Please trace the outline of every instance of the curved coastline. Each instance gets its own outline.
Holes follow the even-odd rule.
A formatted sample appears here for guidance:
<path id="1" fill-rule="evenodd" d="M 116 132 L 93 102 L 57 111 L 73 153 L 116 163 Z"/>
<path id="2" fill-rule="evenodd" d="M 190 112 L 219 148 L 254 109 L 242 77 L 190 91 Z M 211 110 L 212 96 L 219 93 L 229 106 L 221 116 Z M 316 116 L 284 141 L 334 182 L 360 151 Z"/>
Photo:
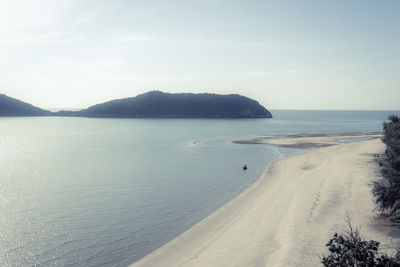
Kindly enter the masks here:
<path id="1" fill-rule="evenodd" d="M 370 140 L 351 143 L 339 143 L 344 135 L 338 135 L 332 141 L 332 136 L 302 137 L 304 143 L 322 143 L 337 142 L 330 146 L 309 146 L 305 152 L 280 159 L 271 164 L 266 172 L 248 189 L 197 224 L 170 242 L 131 265 L 135 267 L 142 266 L 247 266 L 304 266 L 317 265 L 321 255 L 327 252 L 325 245 L 331 234 L 345 228 L 346 211 L 352 213 L 354 225 L 362 225 L 365 237 L 381 241 L 385 248 L 393 247 L 393 241 L 387 235 L 390 227 L 377 227 L 374 210 L 375 206 L 368 184 L 374 179 L 374 165 L 371 161 L 374 154 L 383 152 L 384 146 L 377 137 L 369 135 Z M 293 137 L 271 142 L 269 141 L 262 142 L 271 145 L 287 145 L 291 143 L 299 143 L 299 139 Z"/>

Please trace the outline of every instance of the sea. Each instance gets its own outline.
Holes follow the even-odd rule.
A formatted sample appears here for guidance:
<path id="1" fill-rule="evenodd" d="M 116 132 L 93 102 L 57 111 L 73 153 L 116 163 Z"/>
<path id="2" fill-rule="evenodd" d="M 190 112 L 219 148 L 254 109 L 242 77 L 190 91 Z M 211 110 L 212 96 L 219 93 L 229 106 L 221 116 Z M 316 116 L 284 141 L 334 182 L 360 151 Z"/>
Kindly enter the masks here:
<path id="1" fill-rule="evenodd" d="M 231 143 L 236 140 L 247 140 L 268 135 L 278 135 L 303 133 L 382 132 L 382 123 L 391 114 L 400 114 L 398 111 L 314 111 L 272 110 L 273 119 L 118 119 L 59 117 L 0 117 L 0 266 L 126 266 L 140 259 L 168 242 L 203 219 L 252 185 L 265 171 L 273 161 L 302 151 L 274 146 Z M 249 167 L 245 172 L 242 167 L 245 163 Z"/>

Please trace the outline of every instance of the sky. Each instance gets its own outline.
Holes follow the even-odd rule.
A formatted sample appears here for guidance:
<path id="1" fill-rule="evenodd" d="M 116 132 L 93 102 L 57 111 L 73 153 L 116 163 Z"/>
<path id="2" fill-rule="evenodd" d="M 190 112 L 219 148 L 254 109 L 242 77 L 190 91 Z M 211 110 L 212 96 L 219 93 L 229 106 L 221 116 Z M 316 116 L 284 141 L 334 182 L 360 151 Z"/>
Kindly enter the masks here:
<path id="1" fill-rule="evenodd" d="M 56 0 L 0 0 L 0 92 L 43 108 L 54 109 L 77 109 L 114 99 L 130 97 L 152 90 L 160 90 L 166 92 L 181 92 L 231 94 L 241 94 L 255 99 L 269 109 L 400 110 L 400 1 L 394 0 L 379 1 L 371 0 L 278 0 L 274 1 L 198 0 L 170 0 L 166 1 L 138 0 Z"/>

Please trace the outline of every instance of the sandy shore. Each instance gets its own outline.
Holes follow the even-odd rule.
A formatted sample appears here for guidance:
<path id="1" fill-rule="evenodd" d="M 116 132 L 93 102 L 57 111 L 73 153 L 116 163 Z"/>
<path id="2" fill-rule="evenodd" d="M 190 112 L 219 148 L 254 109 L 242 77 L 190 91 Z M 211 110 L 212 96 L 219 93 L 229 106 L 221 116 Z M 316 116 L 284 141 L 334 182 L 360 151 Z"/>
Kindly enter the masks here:
<path id="1" fill-rule="evenodd" d="M 373 161 L 373 153 L 383 153 L 384 146 L 378 138 L 354 143 L 346 143 L 311 149 L 304 153 L 286 158 L 273 163 L 266 173 L 253 186 L 199 223 L 169 243 L 132 265 L 136 267 L 143 266 L 206 266 L 320 266 L 320 257 L 327 252 L 325 245 L 334 232 L 346 229 L 345 219 L 347 211 L 351 214 L 353 224 L 362 226 L 361 233 L 365 238 L 381 241 L 382 249 L 394 248 L 396 240 L 390 238 L 388 234 L 391 228 L 380 225 L 375 217 L 377 213 L 370 191 L 369 183 L 375 179 L 375 165 Z M 305 142 L 323 143 L 327 137 L 309 137 Z"/>

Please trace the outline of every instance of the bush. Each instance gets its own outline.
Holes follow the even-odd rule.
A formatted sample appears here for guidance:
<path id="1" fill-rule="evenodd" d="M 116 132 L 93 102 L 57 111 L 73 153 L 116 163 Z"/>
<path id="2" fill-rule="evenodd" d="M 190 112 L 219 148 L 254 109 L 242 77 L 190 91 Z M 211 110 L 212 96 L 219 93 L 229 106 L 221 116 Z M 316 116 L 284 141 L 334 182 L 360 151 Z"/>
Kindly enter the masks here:
<path id="1" fill-rule="evenodd" d="M 400 210 L 400 118 L 395 115 L 391 115 L 388 119 L 389 121 L 383 123 L 383 129 L 384 131 L 382 140 L 386 145 L 385 153 L 379 163 L 381 175 L 383 179 L 374 182 L 372 193 L 376 197 L 376 201 L 382 211 L 388 211 L 392 215 L 397 214 Z"/>
<path id="2" fill-rule="evenodd" d="M 321 262 L 324 266 L 331 267 L 359 266 L 372 267 L 395 267 L 400 266 L 400 259 L 399 252 L 395 258 L 394 258 L 378 252 L 380 243 L 374 240 L 366 241 L 361 238 L 358 229 L 353 230 L 349 217 L 347 220 L 349 230 L 344 234 L 339 235 L 336 232 L 331 240 L 325 245 L 329 247 L 330 254 L 322 258 Z"/>

